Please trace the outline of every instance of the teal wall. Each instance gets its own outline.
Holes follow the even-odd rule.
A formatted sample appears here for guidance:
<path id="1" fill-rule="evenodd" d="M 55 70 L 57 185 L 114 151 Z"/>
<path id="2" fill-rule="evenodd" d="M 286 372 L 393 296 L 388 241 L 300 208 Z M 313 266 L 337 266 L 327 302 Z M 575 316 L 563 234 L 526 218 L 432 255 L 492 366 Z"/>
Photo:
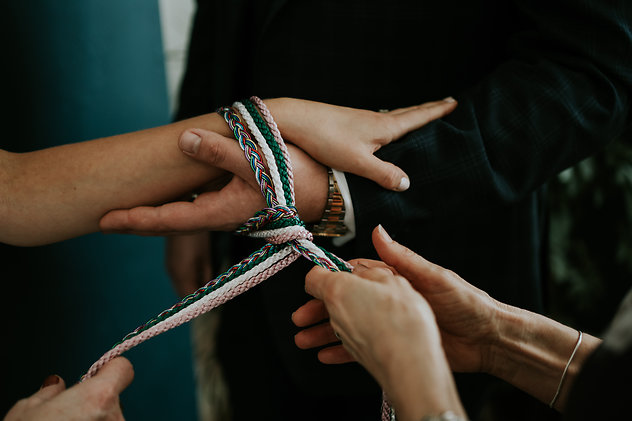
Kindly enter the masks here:
<path id="1" fill-rule="evenodd" d="M 3 100 L 1 148 L 18 152 L 131 131 L 168 123 L 169 115 L 157 1 L 101 0 L 2 0 L 0 18 L 5 48 L 2 68 Z M 44 247 L 19 248 L 0 245 L 2 302 L 2 415 L 17 399 L 35 392 L 48 374 L 56 373 L 73 384 L 89 366 L 123 336 L 176 301 L 164 268 L 162 238 L 94 234 Z M 126 354 L 135 366 L 136 380 L 121 397 L 127 420 L 186 420 L 195 418 L 193 378 L 188 326 L 183 326 L 142 345 Z"/>

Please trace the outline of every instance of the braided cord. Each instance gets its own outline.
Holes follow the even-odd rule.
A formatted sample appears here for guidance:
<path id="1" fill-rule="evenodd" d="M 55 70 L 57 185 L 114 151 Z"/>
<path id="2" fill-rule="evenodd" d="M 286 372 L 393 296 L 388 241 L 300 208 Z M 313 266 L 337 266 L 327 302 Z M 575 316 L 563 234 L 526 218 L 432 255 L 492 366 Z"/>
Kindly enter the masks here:
<path id="1" fill-rule="evenodd" d="M 253 96 L 249 99 L 258 107 L 260 113 L 273 135 L 283 154 L 283 160 L 285 163 L 287 168 L 288 174 L 287 186 L 290 192 L 290 197 L 295 198 L 294 187 L 293 173 L 292 168 L 291 161 L 287 147 L 281 135 L 280 131 L 269 110 L 263 101 L 258 96 Z"/>
<path id="2" fill-rule="evenodd" d="M 241 115 L 247 125 L 249 130 L 256 140 L 259 147 L 259 149 L 265 158 L 268 167 L 273 189 L 279 205 L 286 206 L 286 200 L 282 186 L 283 184 L 276 158 L 263 135 L 247 109 L 242 102 L 236 102 L 232 105 Z"/>
<path id="3" fill-rule="evenodd" d="M 165 310 L 158 315 L 128 334 L 119 342 L 114 345 L 114 346 L 135 336 L 187 307 L 212 292 L 222 287 L 223 285 L 248 271 L 279 251 L 279 247 L 273 244 L 266 244 L 260 249 L 254 252 L 237 264 L 233 266 L 216 278 L 210 281 L 193 293 L 186 296 L 180 301 L 167 310 Z"/>
<path id="4" fill-rule="evenodd" d="M 268 206 L 276 206 L 278 203 L 274 190 L 271 184 L 272 182 L 265 169 L 262 159 L 257 150 L 257 147 L 243 125 L 238 115 L 230 107 L 223 107 L 217 111 L 223 116 L 231 129 L 240 146 L 244 152 L 246 158 L 249 162 Z"/>
<path id="5" fill-rule="evenodd" d="M 217 111 L 227 122 L 250 164 L 268 207 L 258 212 L 238 229 L 237 233 L 266 239 L 268 243 L 210 282 L 128 334 L 92 365 L 82 379 L 90 378 L 107 362 L 150 338 L 189 321 L 222 304 L 258 284 L 289 265 L 301 255 L 318 265 L 332 271 L 351 271 L 352 267 L 343 260 L 313 243 L 311 233 L 307 230 L 296 209 L 290 158 L 276 125 L 272 128 L 273 121 L 262 101 L 255 96 L 245 104 L 235 103 L 249 126 L 255 133 L 262 151 L 267 158 L 269 167 L 277 170 L 272 178 L 267 172 L 255 143 L 237 115 L 232 108 L 224 107 Z M 257 112 L 253 103 L 262 111 L 263 119 Z"/>
<path id="6" fill-rule="evenodd" d="M 243 100 L 244 105 L 256 126 L 263 136 L 275 159 L 275 161 L 278 165 L 278 170 L 280 177 L 280 187 L 282 188 L 288 205 L 292 205 L 293 195 L 290 189 L 288 181 L 288 170 L 285 163 L 287 158 L 284 154 L 269 127 L 259 113 L 254 103 L 250 100 Z"/>

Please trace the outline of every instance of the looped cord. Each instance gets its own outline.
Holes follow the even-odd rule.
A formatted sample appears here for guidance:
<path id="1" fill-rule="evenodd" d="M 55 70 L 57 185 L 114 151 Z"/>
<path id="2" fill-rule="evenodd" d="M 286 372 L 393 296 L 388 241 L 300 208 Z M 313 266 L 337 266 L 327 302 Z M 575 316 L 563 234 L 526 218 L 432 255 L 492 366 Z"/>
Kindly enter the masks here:
<path id="1" fill-rule="evenodd" d="M 167 331 L 207 312 L 253 287 L 289 265 L 301 255 L 316 264 L 333 271 L 349 271 L 353 268 L 340 258 L 312 243 L 312 236 L 299 216 L 295 204 L 292 170 L 288 152 L 275 123 L 271 128 L 273 121 L 271 115 L 260 98 L 254 98 L 233 104 L 242 114 L 250 131 L 256 136 L 254 141 L 233 108 L 225 107 L 217 111 L 227 122 L 250 164 L 268 206 L 258 212 L 236 231 L 241 234 L 265 239 L 267 244 L 196 291 L 128 334 L 92 365 L 81 380 L 93 377 L 104 364 L 150 338 Z M 266 158 L 270 170 L 269 174 L 261 156 L 260 149 Z"/>
<path id="2" fill-rule="evenodd" d="M 234 104 L 233 107 L 239 111 L 248 126 L 248 132 L 233 108 L 225 107 L 216 110 L 226 120 L 250 165 L 267 205 L 235 231 L 239 234 L 265 239 L 267 244 L 193 293 L 128 334 L 91 366 L 81 381 L 94 376 L 101 367 L 114 358 L 145 341 L 193 319 L 211 310 L 264 281 L 302 256 L 320 266 L 332 271 L 352 271 L 352 266 L 328 251 L 314 244 L 312 234 L 307 230 L 296 209 L 292 168 L 288 151 L 274 120 L 264 103 L 257 96 Z M 382 403 L 382 421 L 390 420 L 394 414 L 385 396 Z M 259 151 L 263 154 L 268 165 L 268 172 Z"/>

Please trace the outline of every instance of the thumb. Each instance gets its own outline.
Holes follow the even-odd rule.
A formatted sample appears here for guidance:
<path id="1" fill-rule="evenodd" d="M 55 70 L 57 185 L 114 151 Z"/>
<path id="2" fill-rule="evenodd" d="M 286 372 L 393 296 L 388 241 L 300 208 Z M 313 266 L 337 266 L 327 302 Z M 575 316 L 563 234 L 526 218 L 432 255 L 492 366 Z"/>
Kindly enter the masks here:
<path id="1" fill-rule="evenodd" d="M 50 375 L 44 380 L 42 385 L 39 391 L 32 395 L 32 397 L 36 397 L 44 401 L 48 400 L 52 398 L 65 390 L 66 388 L 64 380 L 60 377 L 56 375 Z"/>
<path id="2" fill-rule="evenodd" d="M 382 261 L 396 269 L 398 273 L 407 279 L 420 292 L 427 292 L 434 290 L 440 286 L 443 279 L 442 275 L 447 271 L 441 267 L 428 261 L 411 250 L 391 239 L 391 238 L 380 224 L 374 230 L 372 234 L 373 243 L 376 250 Z"/>
<path id="3" fill-rule="evenodd" d="M 84 382 L 91 387 L 100 387 L 100 385 L 107 384 L 111 386 L 111 390 L 118 395 L 131 383 L 134 377 L 134 370 L 132 364 L 125 357 L 117 357 L 105 364 L 94 377 L 88 379 Z"/>
<path id="4" fill-rule="evenodd" d="M 399 167 L 389 162 L 384 161 L 374 155 L 370 155 L 363 165 L 363 174 L 356 174 L 370 179 L 386 189 L 396 191 L 404 191 L 408 189 L 410 185 L 410 180 L 407 174 Z"/>
<path id="5" fill-rule="evenodd" d="M 179 146 L 182 152 L 191 157 L 199 161 L 230 172 L 240 177 L 245 180 L 249 180 L 253 178 L 253 173 L 243 152 L 236 141 L 214 132 L 201 129 L 190 129 L 182 133 L 179 140 Z"/>

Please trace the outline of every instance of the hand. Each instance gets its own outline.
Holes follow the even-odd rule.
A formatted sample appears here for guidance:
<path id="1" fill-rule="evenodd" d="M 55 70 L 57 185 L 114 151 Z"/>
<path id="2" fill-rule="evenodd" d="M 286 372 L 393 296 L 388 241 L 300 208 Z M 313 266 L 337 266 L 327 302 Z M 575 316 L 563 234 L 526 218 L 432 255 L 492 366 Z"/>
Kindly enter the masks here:
<path id="1" fill-rule="evenodd" d="M 357 266 L 361 264 L 370 267 L 385 267 L 389 264 L 396 273 L 407 279 L 413 288 L 425 298 L 435 315 L 441 336 L 441 341 L 450 366 L 454 371 L 471 372 L 485 371 L 489 372 L 491 364 L 491 349 L 497 341 L 499 309 L 505 305 L 494 300 L 485 293 L 471 285 L 452 272 L 429 262 L 405 247 L 391 240 L 382 227 L 378 226 L 373 232 L 372 238 L 374 246 L 383 262 L 378 262 L 362 259 L 350 262 Z M 297 334 L 295 340 L 298 346 L 303 348 L 322 346 L 336 341 L 332 330 L 326 324 L 309 328 Z M 294 313 L 293 320 L 299 326 L 309 326 L 328 317 L 322 306 L 310 301 Z M 349 361 L 352 356 L 338 348 L 320 350 L 319 359 L 327 363 L 340 363 Z M 383 322 L 390 320 L 390 314 Z M 375 308 L 371 303 L 368 308 Z M 357 317 L 363 317 L 360 312 Z"/>
<path id="2" fill-rule="evenodd" d="M 404 171 L 391 163 L 384 162 L 373 154 L 382 147 L 402 137 L 402 136 L 450 113 L 456 108 L 457 102 L 452 98 L 394 110 L 384 113 L 331 105 L 317 102 L 290 98 L 278 98 L 265 101 L 274 117 L 285 140 L 294 143 L 318 161 L 330 167 L 370 179 L 387 189 L 399 191 L 407 190 L 410 182 Z"/>
<path id="3" fill-rule="evenodd" d="M 425 299 L 415 291 L 406 279 L 395 274 L 384 265 L 379 265 L 369 268 L 358 262 L 353 274 L 341 272 L 335 273 L 319 268 L 311 269 L 306 278 L 306 291 L 323 302 L 331 319 L 331 326 L 340 338 L 345 349 L 376 378 L 395 407 L 399 420 L 417 420 L 428 414 L 439 413 L 449 410 L 459 413 L 463 412 L 441 343 L 440 335 L 433 313 Z M 301 314 L 294 314 L 294 320 L 300 324 Z"/>
<path id="4" fill-rule="evenodd" d="M 166 249 L 165 253 L 167 270 L 176 293 L 181 297 L 191 294 L 211 280 L 212 274 L 210 239 L 211 233 L 207 232 L 193 234 L 172 236 L 166 237 Z"/>
<path id="5" fill-rule="evenodd" d="M 100 229 L 105 232 L 120 232 L 149 235 L 179 234 L 206 231 L 233 231 L 266 205 L 252 170 L 237 142 L 213 132 L 197 129 L 184 132 L 180 140 L 181 149 L 193 158 L 233 173 L 231 181 L 218 191 L 203 192 L 192 202 L 174 202 L 155 207 L 139 207 L 127 210 L 116 210 L 108 213 L 100 220 Z M 306 222 L 317 222 L 325 210 L 328 192 L 328 178 L 326 168 L 312 159 L 305 153 L 292 145 L 288 145 L 294 171 L 296 202 L 300 217 Z M 195 141 L 193 149 L 184 141 L 193 137 Z"/>
<path id="6" fill-rule="evenodd" d="M 7 414 L 4 421 L 35 421 L 44 420 L 48 421 L 97 420 L 124 420 L 119 401 L 119 395 L 131 382 L 134 375 L 132 366 L 128 360 L 122 357 L 117 357 L 104 366 L 95 377 L 89 379 L 66 390 L 64 381 L 59 376 L 51 376 L 46 379 L 41 389 L 29 397 L 18 401 Z"/>

